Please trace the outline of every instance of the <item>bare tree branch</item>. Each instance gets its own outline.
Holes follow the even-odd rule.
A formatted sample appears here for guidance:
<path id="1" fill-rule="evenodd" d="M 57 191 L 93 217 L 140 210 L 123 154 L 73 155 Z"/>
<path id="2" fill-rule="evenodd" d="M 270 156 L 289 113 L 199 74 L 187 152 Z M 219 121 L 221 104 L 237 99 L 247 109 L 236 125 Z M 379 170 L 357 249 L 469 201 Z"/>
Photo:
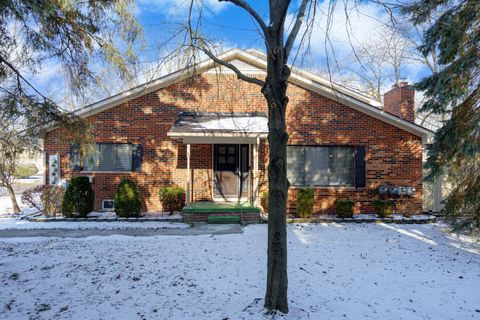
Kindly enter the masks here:
<path id="1" fill-rule="evenodd" d="M 295 40 L 299 32 L 305 16 L 306 9 L 308 4 L 311 0 L 302 0 L 302 2 L 297 15 L 295 23 L 287 39 L 285 46 L 285 57 L 288 58 L 291 50 L 293 46 Z"/>
<path id="2" fill-rule="evenodd" d="M 268 33 L 268 27 L 260 16 L 248 3 L 243 0 L 219 0 L 219 2 L 229 2 L 237 6 L 242 8 L 254 18 L 257 23 L 258 23 L 262 30 L 265 35 Z"/>
<path id="3" fill-rule="evenodd" d="M 262 87 L 264 86 L 265 82 L 262 80 L 252 77 L 247 76 L 240 71 L 237 67 L 230 63 L 216 57 L 216 55 L 206 48 L 202 47 L 196 47 L 199 49 L 203 52 L 211 59 L 216 63 L 230 69 L 231 70 L 236 74 L 238 78 L 244 81 L 258 85 Z"/>
<path id="4" fill-rule="evenodd" d="M 210 44 L 208 40 L 199 34 L 199 26 L 198 21 L 200 21 L 202 17 L 200 12 L 197 23 L 197 25 L 194 30 L 192 27 L 193 5 L 195 0 L 190 0 L 190 4 L 186 28 L 186 37 L 189 38 L 184 40 L 183 47 L 191 48 L 202 51 L 205 54 L 216 63 L 231 70 L 236 74 L 238 79 L 264 87 L 265 81 L 252 77 L 250 77 L 244 74 L 236 67 L 230 63 L 218 58 L 208 47 Z M 243 0 L 219 0 L 219 2 L 226 1 L 224 2 L 229 2 L 246 10 L 257 21 L 264 32 L 269 32 L 265 24 L 259 15 Z"/>

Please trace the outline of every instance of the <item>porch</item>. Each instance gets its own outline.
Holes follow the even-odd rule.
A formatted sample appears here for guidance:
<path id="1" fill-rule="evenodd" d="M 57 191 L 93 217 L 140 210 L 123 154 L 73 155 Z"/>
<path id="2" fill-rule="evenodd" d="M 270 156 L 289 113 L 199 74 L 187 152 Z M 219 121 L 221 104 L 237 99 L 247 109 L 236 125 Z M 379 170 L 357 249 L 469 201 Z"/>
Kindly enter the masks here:
<path id="1" fill-rule="evenodd" d="M 185 181 L 186 197 L 186 206 L 182 212 L 189 219 L 204 219 L 211 215 L 223 214 L 229 216 L 233 215 L 242 217 L 246 214 L 258 216 L 260 211 L 258 198 L 259 190 L 259 146 L 261 139 L 266 139 L 268 133 L 267 118 L 263 113 L 204 113 L 182 112 L 177 118 L 174 124 L 167 134 L 170 138 L 181 140 L 186 146 L 186 177 Z M 206 198 L 212 200 L 198 202 L 192 201 L 194 181 L 195 173 L 192 167 L 204 154 L 195 154 L 192 150 L 191 145 L 211 145 L 212 149 L 211 174 L 211 195 Z"/>

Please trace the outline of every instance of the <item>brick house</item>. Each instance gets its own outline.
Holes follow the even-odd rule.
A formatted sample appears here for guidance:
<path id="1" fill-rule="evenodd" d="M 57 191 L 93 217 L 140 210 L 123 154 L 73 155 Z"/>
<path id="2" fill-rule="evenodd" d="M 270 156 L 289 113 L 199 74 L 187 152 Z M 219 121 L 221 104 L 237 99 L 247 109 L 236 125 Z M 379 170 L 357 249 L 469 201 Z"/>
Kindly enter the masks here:
<path id="1" fill-rule="evenodd" d="M 210 59 L 189 70 L 181 70 L 95 103 L 78 111 L 79 115 L 89 122 L 95 144 L 80 156 L 79 148 L 63 128 L 50 128 L 44 138 L 47 183 L 55 183 L 80 175 L 91 176 L 95 197 L 95 210 L 109 209 L 116 188 L 122 177 L 126 176 L 136 181 L 139 187 L 145 212 L 157 212 L 162 210 L 157 191 L 163 186 L 176 185 L 187 189 L 188 204 L 205 200 L 214 201 L 250 201 L 257 205 L 260 193 L 268 188 L 266 171 L 268 159 L 266 104 L 258 86 L 238 80 L 232 72 L 214 65 Z M 290 137 L 288 142 L 289 212 L 295 213 L 296 189 L 306 186 L 314 188 L 316 213 L 332 213 L 335 199 L 353 199 L 356 213 L 372 211 L 372 201 L 378 199 L 378 187 L 382 185 L 411 186 L 417 189 L 412 199 L 414 212 L 422 212 L 422 147 L 432 132 L 414 123 L 414 90 L 405 83 L 399 83 L 385 94 L 385 105 L 377 101 L 335 84 L 310 73 L 293 69 L 288 90 L 287 129 Z M 258 77 L 265 77 L 266 58 L 257 52 L 234 49 L 223 54 L 221 58 L 232 63 L 244 73 Z"/>

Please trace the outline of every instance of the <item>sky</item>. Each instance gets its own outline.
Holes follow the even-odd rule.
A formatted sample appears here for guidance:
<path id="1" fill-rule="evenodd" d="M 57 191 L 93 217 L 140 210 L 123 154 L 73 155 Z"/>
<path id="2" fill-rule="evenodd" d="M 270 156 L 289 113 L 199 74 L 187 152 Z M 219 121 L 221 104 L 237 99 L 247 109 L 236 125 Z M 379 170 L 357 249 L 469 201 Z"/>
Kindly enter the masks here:
<path id="1" fill-rule="evenodd" d="M 368 1 L 360 2 L 354 8 L 351 4 L 345 9 L 349 12 L 347 20 L 343 1 L 339 1 L 334 9 L 329 1 L 322 1 L 319 5 L 312 31 L 308 50 L 304 47 L 293 51 L 291 62 L 298 66 L 314 70 L 321 75 L 327 74 L 334 69 L 339 73 L 349 73 L 347 69 L 356 68 L 357 71 L 362 69 L 352 51 L 352 47 L 361 47 L 378 38 L 389 18 L 384 9 Z M 138 83 L 157 77 L 170 71 L 172 67 L 159 66 L 159 61 L 170 49 L 163 44 L 178 29 L 178 25 L 186 21 L 189 0 L 137 0 L 135 10 L 139 24 L 143 27 L 143 38 L 137 41 L 136 46 L 139 63 Z M 223 50 L 236 47 L 244 49 L 254 48 L 264 50 L 263 40 L 251 17 L 241 9 L 231 4 L 214 0 L 204 0 L 202 27 L 203 33 Z M 53 61 L 47 64 L 33 79 L 41 89 L 57 99 L 65 99 L 63 90 L 65 86 L 59 66 Z M 415 61 L 410 61 L 402 67 L 402 79 L 413 83 L 429 73 L 424 65 Z M 108 90 L 91 99 L 97 99 L 127 88 L 114 81 L 105 81 Z M 248 1 L 263 18 L 268 21 L 268 1 L 255 1 Z M 300 0 L 293 0 L 286 25 L 288 30 L 291 26 Z M 382 89 L 387 90 L 393 83 L 393 79 L 385 79 Z M 328 21 L 327 12 L 333 11 L 332 19 Z M 177 38 L 168 42 L 172 47 L 179 38 Z M 296 52 L 301 53 L 295 60 Z M 327 28 L 330 36 L 326 38 Z M 108 74 L 104 76 L 108 79 Z"/>

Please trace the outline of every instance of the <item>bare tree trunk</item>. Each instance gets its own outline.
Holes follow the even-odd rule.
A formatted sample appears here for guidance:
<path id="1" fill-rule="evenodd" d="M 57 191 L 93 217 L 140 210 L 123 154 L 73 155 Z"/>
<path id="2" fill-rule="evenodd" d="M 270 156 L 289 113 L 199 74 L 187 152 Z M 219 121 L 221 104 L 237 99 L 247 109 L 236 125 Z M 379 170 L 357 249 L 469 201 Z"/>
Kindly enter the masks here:
<path id="1" fill-rule="evenodd" d="M 286 211 L 289 183 L 287 179 L 287 149 L 288 135 L 286 131 L 286 108 L 288 103 L 287 90 L 287 82 L 290 75 L 290 69 L 287 64 L 289 56 L 297 36 L 300 30 L 308 8 L 314 13 L 315 4 L 310 0 L 302 0 L 296 12 L 296 18 L 288 37 L 284 43 L 284 26 L 291 0 L 269 0 L 269 23 L 267 24 L 257 12 L 244 0 L 218 0 L 229 2 L 244 9 L 254 20 L 264 35 L 267 53 L 267 76 L 265 81 L 245 75 L 234 65 L 220 59 L 205 46 L 205 41 L 200 41 L 198 48 L 215 62 L 232 70 L 240 80 L 260 85 L 268 106 L 269 148 L 269 165 L 268 169 L 269 185 L 268 249 L 267 270 L 267 285 L 265 297 L 265 308 L 288 313 L 288 304 L 287 289 L 288 285 L 287 270 L 287 240 Z M 190 21 L 192 12 L 190 9 L 188 31 L 194 48 L 198 33 L 192 31 Z M 194 5 L 192 0 L 190 8 Z"/>
<path id="2" fill-rule="evenodd" d="M 285 122 L 280 119 L 285 118 L 286 96 L 282 99 L 281 95 L 274 95 L 279 98 L 267 98 L 269 106 L 269 132 L 268 138 L 269 144 L 269 164 L 268 168 L 269 186 L 269 207 L 268 230 L 268 250 L 267 273 L 267 288 L 265 298 L 265 307 L 271 310 L 279 310 L 285 313 L 288 313 L 287 285 L 288 287 L 287 268 L 287 242 L 286 219 L 286 209 L 288 190 L 288 181 L 286 175 L 286 147 L 288 139 L 288 135 L 285 129 Z M 270 106 L 277 105 L 273 108 Z"/>
<path id="3" fill-rule="evenodd" d="M 286 158 L 288 137 L 285 118 L 288 99 L 286 92 L 288 78 L 291 72 L 285 63 L 286 52 L 283 42 L 283 22 L 275 19 L 281 19 L 281 14 L 275 17 L 271 20 L 276 22 L 269 27 L 270 31 L 266 37 L 267 45 L 271 52 L 267 57 L 267 77 L 262 92 L 267 100 L 268 108 L 268 122 L 269 132 L 268 136 L 269 146 L 269 164 L 268 168 L 269 186 L 268 248 L 267 269 L 267 285 L 265 299 L 265 307 L 270 310 L 278 310 L 288 314 L 288 304 L 287 289 L 288 285 L 287 270 L 287 244 L 286 209 L 289 184 L 287 178 Z M 282 25 L 276 27 L 277 22 Z"/>
<path id="4" fill-rule="evenodd" d="M 8 185 L 6 188 L 12 203 L 13 208 L 13 212 L 16 213 L 22 212 L 21 211 L 17 202 L 15 194 L 13 189 L 11 185 Z"/>

